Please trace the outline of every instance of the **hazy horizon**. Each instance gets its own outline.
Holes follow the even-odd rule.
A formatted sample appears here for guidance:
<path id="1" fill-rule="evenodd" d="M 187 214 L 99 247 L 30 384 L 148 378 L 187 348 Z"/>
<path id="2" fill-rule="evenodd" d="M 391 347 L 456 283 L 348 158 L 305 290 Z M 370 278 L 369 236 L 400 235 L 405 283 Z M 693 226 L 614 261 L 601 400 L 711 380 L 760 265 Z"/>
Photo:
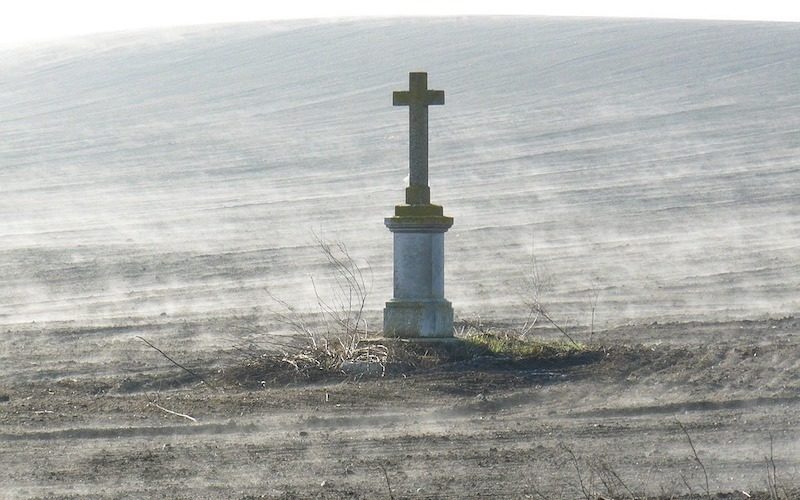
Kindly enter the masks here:
<path id="1" fill-rule="evenodd" d="M 400 4 L 373 2 L 362 0 L 341 0 L 334 3 L 317 0 L 302 0 L 281 4 L 261 4 L 243 0 L 230 0 L 222 4 L 213 2 L 176 0 L 166 3 L 153 0 L 121 0 L 110 4 L 96 0 L 75 0 L 67 4 L 53 0 L 31 0 L 8 7 L 0 22 L 0 47 L 49 42 L 95 34 L 117 34 L 133 31 L 234 23 L 311 19 L 322 20 L 369 20 L 373 18 L 481 16 L 529 16 L 713 20 L 800 22 L 800 7 L 782 1 L 770 0 L 745 4 L 721 4 L 674 0 L 669 2 L 653 1 L 644 4 L 630 0 L 609 0 L 599 3 L 582 0 L 566 0 L 553 4 L 523 3 L 512 0 L 497 0 L 493 2 L 465 1 L 455 3 L 442 0 L 409 0 Z"/>

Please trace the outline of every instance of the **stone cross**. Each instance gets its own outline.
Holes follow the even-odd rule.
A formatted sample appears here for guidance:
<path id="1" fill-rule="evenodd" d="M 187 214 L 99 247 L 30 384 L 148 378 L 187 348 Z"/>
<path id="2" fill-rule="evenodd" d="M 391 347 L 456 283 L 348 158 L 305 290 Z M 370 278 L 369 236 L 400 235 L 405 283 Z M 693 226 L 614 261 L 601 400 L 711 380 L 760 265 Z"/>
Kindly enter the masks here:
<path id="1" fill-rule="evenodd" d="M 411 205 L 425 205 L 430 204 L 430 190 L 428 184 L 428 105 L 444 105 L 444 91 L 438 90 L 428 90 L 427 85 L 427 72 L 411 72 L 409 76 L 409 91 L 393 91 L 393 106 L 409 106 L 409 171 L 409 186 L 406 190 L 406 204 Z"/>
<path id="2" fill-rule="evenodd" d="M 444 294 L 444 235 L 453 224 L 453 218 L 443 214 L 443 206 L 430 204 L 430 190 L 428 184 L 428 105 L 444 105 L 444 91 L 427 89 L 427 72 L 410 73 L 408 91 L 393 92 L 393 105 L 410 107 L 410 129 L 409 140 L 410 166 L 409 185 L 406 189 L 406 205 L 395 205 L 395 215 L 384 220 L 385 225 L 393 234 L 393 298 L 387 302 L 384 311 L 384 336 L 411 339 L 439 340 L 453 338 L 453 307 Z"/>

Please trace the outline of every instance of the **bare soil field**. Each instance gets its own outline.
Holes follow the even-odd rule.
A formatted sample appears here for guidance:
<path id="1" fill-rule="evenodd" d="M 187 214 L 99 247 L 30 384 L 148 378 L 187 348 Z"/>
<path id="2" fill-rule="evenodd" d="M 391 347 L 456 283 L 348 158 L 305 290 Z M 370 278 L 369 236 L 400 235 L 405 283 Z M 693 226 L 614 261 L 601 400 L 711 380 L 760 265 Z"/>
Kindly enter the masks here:
<path id="1" fill-rule="evenodd" d="M 239 345 L 256 340 L 255 318 L 243 317 L 187 320 L 161 317 L 156 321 L 90 327 L 71 324 L 34 324 L 5 326 L 0 393 L 0 488 L 3 498 L 552 498 L 706 497 L 707 489 L 718 498 L 769 498 L 770 479 L 776 478 L 780 498 L 797 498 L 800 478 L 800 320 L 791 318 L 720 323 L 685 323 L 627 326 L 594 333 L 592 346 L 585 352 L 555 360 L 516 360 L 483 356 L 422 369 L 388 370 L 384 377 L 327 376 L 312 382 L 237 381 L 230 372 L 241 363 L 230 332 L 239 332 Z M 209 382 L 204 384 L 143 343 L 139 336 L 150 340 L 173 359 Z M 216 334 L 218 345 L 198 340 Z"/>

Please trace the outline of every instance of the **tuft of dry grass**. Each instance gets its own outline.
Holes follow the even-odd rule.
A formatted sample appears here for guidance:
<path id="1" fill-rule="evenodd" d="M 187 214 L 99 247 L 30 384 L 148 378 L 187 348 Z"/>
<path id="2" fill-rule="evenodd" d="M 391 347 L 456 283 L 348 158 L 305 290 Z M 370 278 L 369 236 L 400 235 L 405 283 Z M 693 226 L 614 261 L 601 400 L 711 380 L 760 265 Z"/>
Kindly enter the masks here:
<path id="1" fill-rule="evenodd" d="M 285 352 L 280 355 L 280 362 L 292 367 L 298 375 L 312 378 L 313 372 L 334 373 L 345 373 L 343 368 L 346 363 L 354 364 L 377 364 L 384 368 L 388 355 L 388 348 L 381 344 L 362 344 L 360 335 L 343 335 L 330 340 L 326 337 L 311 337 L 310 342 L 296 352 Z"/>
<path id="2" fill-rule="evenodd" d="M 276 347 L 247 357 L 238 364 L 226 369 L 223 377 L 225 382 L 246 387 L 259 387 L 296 382 L 311 382 L 326 379 L 345 379 L 351 376 L 369 373 L 384 373 L 389 354 L 389 348 L 380 343 L 361 343 L 360 337 L 353 335 L 343 335 L 331 338 L 324 336 L 313 335 L 304 337 L 297 336 L 292 343 L 283 343 Z"/>

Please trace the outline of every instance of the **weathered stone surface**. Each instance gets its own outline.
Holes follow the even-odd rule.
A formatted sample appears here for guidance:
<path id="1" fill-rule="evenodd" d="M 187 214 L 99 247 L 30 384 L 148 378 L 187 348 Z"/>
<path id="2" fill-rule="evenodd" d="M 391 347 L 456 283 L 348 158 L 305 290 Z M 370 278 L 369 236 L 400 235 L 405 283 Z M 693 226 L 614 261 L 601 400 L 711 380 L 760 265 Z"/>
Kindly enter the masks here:
<path id="1" fill-rule="evenodd" d="M 393 290 L 395 299 L 444 299 L 444 233 L 440 232 L 394 232 L 394 283 Z"/>
<path id="2" fill-rule="evenodd" d="M 394 299 L 386 303 L 384 311 L 384 335 L 388 337 L 417 338 L 448 338 L 453 336 L 453 311 L 451 303 L 444 299 L 417 300 L 401 299 Z"/>
<path id="3" fill-rule="evenodd" d="M 409 91 L 397 91 L 393 93 L 393 106 L 409 106 L 409 164 L 410 170 L 409 187 L 406 191 L 406 204 L 422 205 L 430 203 L 430 194 L 428 184 L 428 105 L 444 105 L 444 91 L 427 89 L 427 72 L 411 72 L 409 76 Z"/>
<path id="4" fill-rule="evenodd" d="M 443 216 L 443 209 L 440 205 L 428 204 L 426 205 L 399 205 L 395 206 L 395 216 L 400 218 L 405 217 L 439 217 Z"/>
<path id="5" fill-rule="evenodd" d="M 427 105 L 444 104 L 444 91 L 427 90 L 427 73 L 411 73 L 409 79 L 409 91 L 394 92 L 393 99 L 394 105 L 407 105 L 410 109 L 409 149 L 410 161 L 409 186 L 406 190 L 406 204 L 395 206 L 395 217 L 385 218 L 385 225 L 393 233 L 394 245 L 394 274 L 393 299 L 386 303 L 384 311 L 384 334 L 388 337 L 415 338 L 443 338 L 452 337 L 453 310 L 451 303 L 444 298 L 444 233 L 453 225 L 453 219 L 443 215 L 442 206 L 430 204 L 430 191 L 428 185 L 428 144 Z"/>

